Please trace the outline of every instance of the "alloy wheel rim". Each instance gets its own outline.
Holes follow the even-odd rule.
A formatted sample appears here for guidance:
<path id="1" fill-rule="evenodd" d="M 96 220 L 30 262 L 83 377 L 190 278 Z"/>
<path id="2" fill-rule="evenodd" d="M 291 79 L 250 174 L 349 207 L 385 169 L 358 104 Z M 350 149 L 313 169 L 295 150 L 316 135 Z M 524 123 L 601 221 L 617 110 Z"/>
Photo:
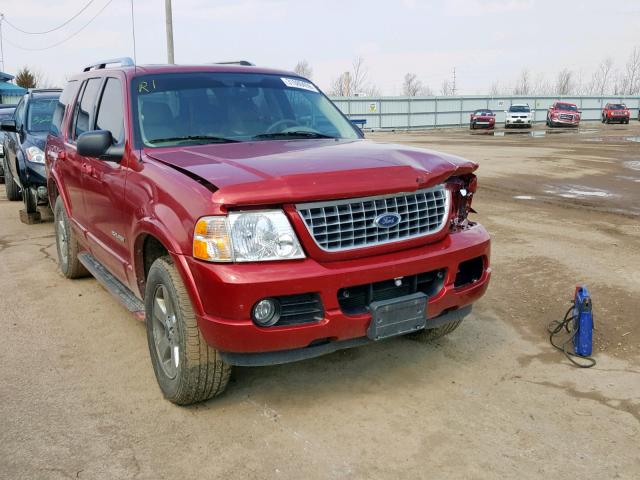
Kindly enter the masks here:
<path id="1" fill-rule="evenodd" d="M 152 331 L 155 349 L 159 363 L 164 373 L 168 378 L 172 379 L 176 377 L 180 364 L 180 350 L 178 338 L 177 319 L 174 306 L 167 289 L 164 285 L 158 285 L 155 291 L 152 310 Z"/>
<path id="2" fill-rule="evenodd" d="M 68 240 L 64 219 L 58 219 L 57 227 L 57 234 L 59 250 L 62 263 L 66 265 L 68 260 L 68 252 L 67 248 Z"/>

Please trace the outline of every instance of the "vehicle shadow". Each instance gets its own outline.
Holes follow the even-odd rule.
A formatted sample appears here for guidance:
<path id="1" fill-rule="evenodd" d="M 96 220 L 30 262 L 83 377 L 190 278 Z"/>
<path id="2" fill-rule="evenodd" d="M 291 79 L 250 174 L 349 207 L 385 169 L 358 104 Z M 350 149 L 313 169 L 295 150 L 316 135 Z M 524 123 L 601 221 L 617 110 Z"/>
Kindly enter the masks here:
<path id="1" fill-rule="evenodd" d="M 268 398 L 270 402 L 278 403 L 282 400 L 294 398 L 309 405 L 338 400 L 342 397 L 353 399 L 353 395 L 366 395 L 382 389 L 406 391 L 415 391 L 414 387 L 439 381 L 457 369 L 477 368 L 476 363 L 498 348 L 507 340 L 494 328 L 499 319 L 480 312 L 471 314 L 457 330 L 448 336 L 438 340 L 425 343 L 406 337 L 400 337 L 370 344 L 295 363 L 266 367 L 235 367 L 228 389 L 220 398 L 202 404 L 197 408 L 214 409 L 221 408 L 252 397 Z"/>

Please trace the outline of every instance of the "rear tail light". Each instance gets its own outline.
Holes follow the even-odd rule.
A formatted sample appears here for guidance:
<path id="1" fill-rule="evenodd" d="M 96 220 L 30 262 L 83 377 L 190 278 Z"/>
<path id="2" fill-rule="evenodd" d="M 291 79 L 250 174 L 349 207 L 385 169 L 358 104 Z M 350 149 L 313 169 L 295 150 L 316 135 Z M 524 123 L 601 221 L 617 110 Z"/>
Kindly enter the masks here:
<path id="1" fill-rule="evenodd" d="M 450 190 L 452 203 L 451 226 L 452 231 L 465 228 L 469 225 L 468 218 L 468 214 L 475 211 L 472 208 L 472 200 L 477 188 L 477 177 L 473 174 L 461 175 L 463 176 L 451 177 L 446 184 L 448 189 Z"/>

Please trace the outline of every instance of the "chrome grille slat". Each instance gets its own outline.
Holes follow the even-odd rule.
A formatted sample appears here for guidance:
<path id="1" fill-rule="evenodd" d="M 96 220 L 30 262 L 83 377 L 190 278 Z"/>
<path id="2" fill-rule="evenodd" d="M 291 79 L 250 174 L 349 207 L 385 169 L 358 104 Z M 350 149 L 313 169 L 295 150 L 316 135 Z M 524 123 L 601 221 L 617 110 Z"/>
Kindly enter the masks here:
<path id="1" fill-rule="evenodd" d="M 414 192 L 389 195 L 300 204 L 296 205 L 299 214 L 308 230 L 318 246 L 325 251 L 340 251 L 373 246 L 430 235 L 441 231 L 447 223 L 449 207 L 449 193 L 442 184 L 435 187 Z M 384 213 L 398 213 L 401 218 L 398 224 L 388 229 L 374 225 L 374 219 Z"/>

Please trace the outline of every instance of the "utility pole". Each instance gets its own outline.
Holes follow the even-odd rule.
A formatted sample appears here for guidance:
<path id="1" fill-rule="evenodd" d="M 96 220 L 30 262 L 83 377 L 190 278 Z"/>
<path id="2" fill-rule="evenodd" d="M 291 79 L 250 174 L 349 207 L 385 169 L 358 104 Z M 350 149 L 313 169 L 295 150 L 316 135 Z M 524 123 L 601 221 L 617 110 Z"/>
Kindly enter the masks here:
<path id="1" fill-rule="evenodd" d="M 0 62 L 2 66 L 0 67 L 0 71 L 4 72 L 5 66 L 4 55 L 3 46 L 2 27 L 2 23 L 4 19 L 4 14 L 0 13 Z"/>
<path id="2" fill-rule="evenodd" d="M 173 37 L 172 14 L 172 7 L 171 0 L 165 0 L 166 29 L 166 33 L 168 62 L 170 64 L 174 64 L 174 46 Z"/>
<path id="3" fill-rule="evenodd" d="M 456 92 L 456 67 L 454 67 L 453 69 L 453 73 L 452 90 L 452 95 L 455 96 Z"/>

